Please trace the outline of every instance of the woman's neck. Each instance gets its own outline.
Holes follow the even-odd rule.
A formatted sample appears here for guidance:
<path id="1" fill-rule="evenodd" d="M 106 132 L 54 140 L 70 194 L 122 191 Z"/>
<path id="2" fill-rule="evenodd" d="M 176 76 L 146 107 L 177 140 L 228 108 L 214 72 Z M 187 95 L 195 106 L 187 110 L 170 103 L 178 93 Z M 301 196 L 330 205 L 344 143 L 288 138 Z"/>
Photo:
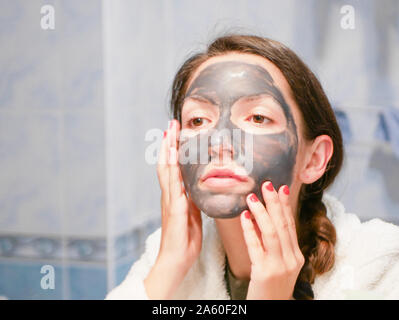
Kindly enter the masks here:
<path id="1" fill-rule="evenodd" d="M 250 280 L 251 266 L 246 244 L 244 238 L 239 216 L 231 219 L 215 219 L 216 226 L 226 252 L 230 268 L 234 276 L 239 279 L 243 279 Z"/>

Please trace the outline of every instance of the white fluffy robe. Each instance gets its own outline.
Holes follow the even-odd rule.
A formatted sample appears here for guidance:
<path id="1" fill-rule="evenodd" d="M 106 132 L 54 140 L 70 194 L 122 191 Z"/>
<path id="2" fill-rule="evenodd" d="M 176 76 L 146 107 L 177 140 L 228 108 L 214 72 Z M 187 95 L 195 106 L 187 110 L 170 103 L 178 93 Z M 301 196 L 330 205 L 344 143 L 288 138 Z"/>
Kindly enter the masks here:
<path id="1" fill-rule="evenodd" d="M 337 234 L 337 240 L 335 248 L 335 263 L 333 268 L 327 273 L 317 276 L 312 287 L 316 299 L 399 299 L 399 226 L 375 219 L 362 223 L 355 214 L 346 213 L 342 204 L 332 196 L 324 195 L 323 200 L 327 208 L 327 215 L 335 226 Z M 186 276 L 173 298 L 181 300 L 186 299 L 204 299 L 225 300 L 229 299 L 224 280 L 225 252 L 217 231 L 214 220 L 203 214 L 203 246 L 199 257 Z M 147 238 L 144 253 L 133 265 L 123 282 L 108 293 L 105 299 L 137 299 L 144 300 L 148 299 L 143 282 L 155 261 L 159 250 L 161 235 L 161 227 Z"/>

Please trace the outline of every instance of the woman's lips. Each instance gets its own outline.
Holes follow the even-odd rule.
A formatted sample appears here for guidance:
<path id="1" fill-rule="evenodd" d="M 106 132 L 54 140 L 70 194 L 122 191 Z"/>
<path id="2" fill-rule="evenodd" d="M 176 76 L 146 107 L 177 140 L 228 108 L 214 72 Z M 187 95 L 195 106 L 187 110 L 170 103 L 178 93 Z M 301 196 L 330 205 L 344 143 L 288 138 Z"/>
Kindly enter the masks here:
<path id="1" fill-rule="evenodd" d="M 235 174 L 232 170 L 228 169 L 212 169 L 201 178 L 201 181 L 204 186 L 212 188 L 221 188 L 232 187 L 238 185 L 243 182 L 248 182 L 248 177 L 246 176 Z"/>

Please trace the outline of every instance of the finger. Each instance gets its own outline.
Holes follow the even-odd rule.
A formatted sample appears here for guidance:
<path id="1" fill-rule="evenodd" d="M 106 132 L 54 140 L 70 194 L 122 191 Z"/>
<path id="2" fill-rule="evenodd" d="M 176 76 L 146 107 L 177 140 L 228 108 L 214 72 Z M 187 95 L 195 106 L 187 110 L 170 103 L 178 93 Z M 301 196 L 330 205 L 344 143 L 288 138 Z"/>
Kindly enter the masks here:
<path id="1" fill-rule="evenodd" d="M 245 210 L 241 215 L 240 219 L 244 237 L 247 247 L 249 256 L 252 264 L 256 264 L 260 262 L 263 258 L 265 253 L 262 245 L 260 240 L 255 231 L 254 224 L 251 219 L 251 215 L 249 211 Z"/>
<path id="2" fill-rule="evenodd" d="M 262 245 L 265 251 L 265 249 L 263 243 L 262 236 L 262 232 L 261 232 L 259 227 L 253 215 L 251 215 L 252 218 L 251 219 L 254 225 L 255 230 L 258 237 L 262 243 Z"/>
<path id="3" fill-rule="evenodd" d="M 181 186 L 182 190 L 181 192 L 185 194 L 186 194 L 186 190 L 183 179 L 182 174 L 180 169 L 179 171 L 179 178 L 181 182 Z"/>
<path id="4" fill-rule="evenodd" d="M 164 131 L 163 138 L 161 144 L 158 161 L 157 166 L 157 173 L 158 179 L 160 183 L 161 189 L 165 192 L 167 192 L 169 185 L 168 187 L 169 182 L 168 163 L 168 143 L 167 136 L 168 130 Z"/>
<path id="5" fill-rule="evenodd" d="M 177 142 L 180 125 L 178 121 L 174 119 L 169 123 L 168 142 L 170 147 L 178 148 L 178 144 Z"/>
<path id="6" fill-rule="evenodd" d="M 178 197 L 183 193 L 184 189 L 182 186 L 183 183 L 178 161 L 178 153 L 177 146 L 178 148 L 177 138 L 179 134 L 179 121 L 173 120 L 170 125 L 170 131 L 169 129 L 170 134 L 169 141 L 169 188 L 170 192 L 169 193 L 171 197 Z"/>
<path id="7" fill-rule="evenodd" d="M 178 165 L 178 154 L 176 148 L 170 146 L 169 151 L 169 194 L 170 200 L 171 202 L 174 197 L 175 199 L 183 194 L 182 184 L 180 172 L 179 173 L 180 169 Z"/>
<path id="8" fill-rule="evenodd" d="M 267 211 L 269 214 L 279 237 L 281 245 L 282 253 L 285 261 L 290 264 L 296 261 L 294 252 L 289 231 L 290 226 L 288 221 L 284 215 L 283 209 L 278 195 L 270 181 L 266 181 L 262 186 L 262 193 L 266 206 Z"/>
<path id="9" fill-rule="evenodd" d="M 288 230 L 290 237 L 291 244 L 295 255 L 298 261 L 303 262 L 304 258 L 299 246 L 297 235 L 295 220 L 289 200 L 289 187 L 285 185 L 280 187 L 278 192 L 282 207 L 284 216 L 288 223 Z"/>
<path id="10" fill-rule="evenodd" d="M 267 252 L 273 255 L 281 256 L 281 250 L 278 235 L 274 227 L 272 222 L 266 209 L 254 193 L 247 196 L 247 203 L 250 210 L 252 214 L 253 214 L 261 232 L 263 244 Z"/>
<path id="11" fill-rule="evenodd" d="M 202 221 L 201 212 L 194 203 L 191 198 L 188 198 L 189 208 L 189 224 L 193 229 L 196 234 L 198 234 L 202 233 Z"/>

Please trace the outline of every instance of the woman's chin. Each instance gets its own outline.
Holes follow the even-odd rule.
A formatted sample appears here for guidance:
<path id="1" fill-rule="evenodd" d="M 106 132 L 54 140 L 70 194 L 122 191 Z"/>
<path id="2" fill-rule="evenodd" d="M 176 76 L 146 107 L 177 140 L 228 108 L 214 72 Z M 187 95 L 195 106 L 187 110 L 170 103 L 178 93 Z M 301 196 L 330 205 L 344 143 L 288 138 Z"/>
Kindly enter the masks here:
<path id="1" fill-rule="evenodd" d="M 208 195 L 205 199 L 201 199 L 200 209 L 208 216 L 212 218 L 218 218 L 223 219 L 234 218 L 240 215 L 247 207 L 245 200 L 245 196 L 240 194 L 215 194 L 213 195 Z"/>

